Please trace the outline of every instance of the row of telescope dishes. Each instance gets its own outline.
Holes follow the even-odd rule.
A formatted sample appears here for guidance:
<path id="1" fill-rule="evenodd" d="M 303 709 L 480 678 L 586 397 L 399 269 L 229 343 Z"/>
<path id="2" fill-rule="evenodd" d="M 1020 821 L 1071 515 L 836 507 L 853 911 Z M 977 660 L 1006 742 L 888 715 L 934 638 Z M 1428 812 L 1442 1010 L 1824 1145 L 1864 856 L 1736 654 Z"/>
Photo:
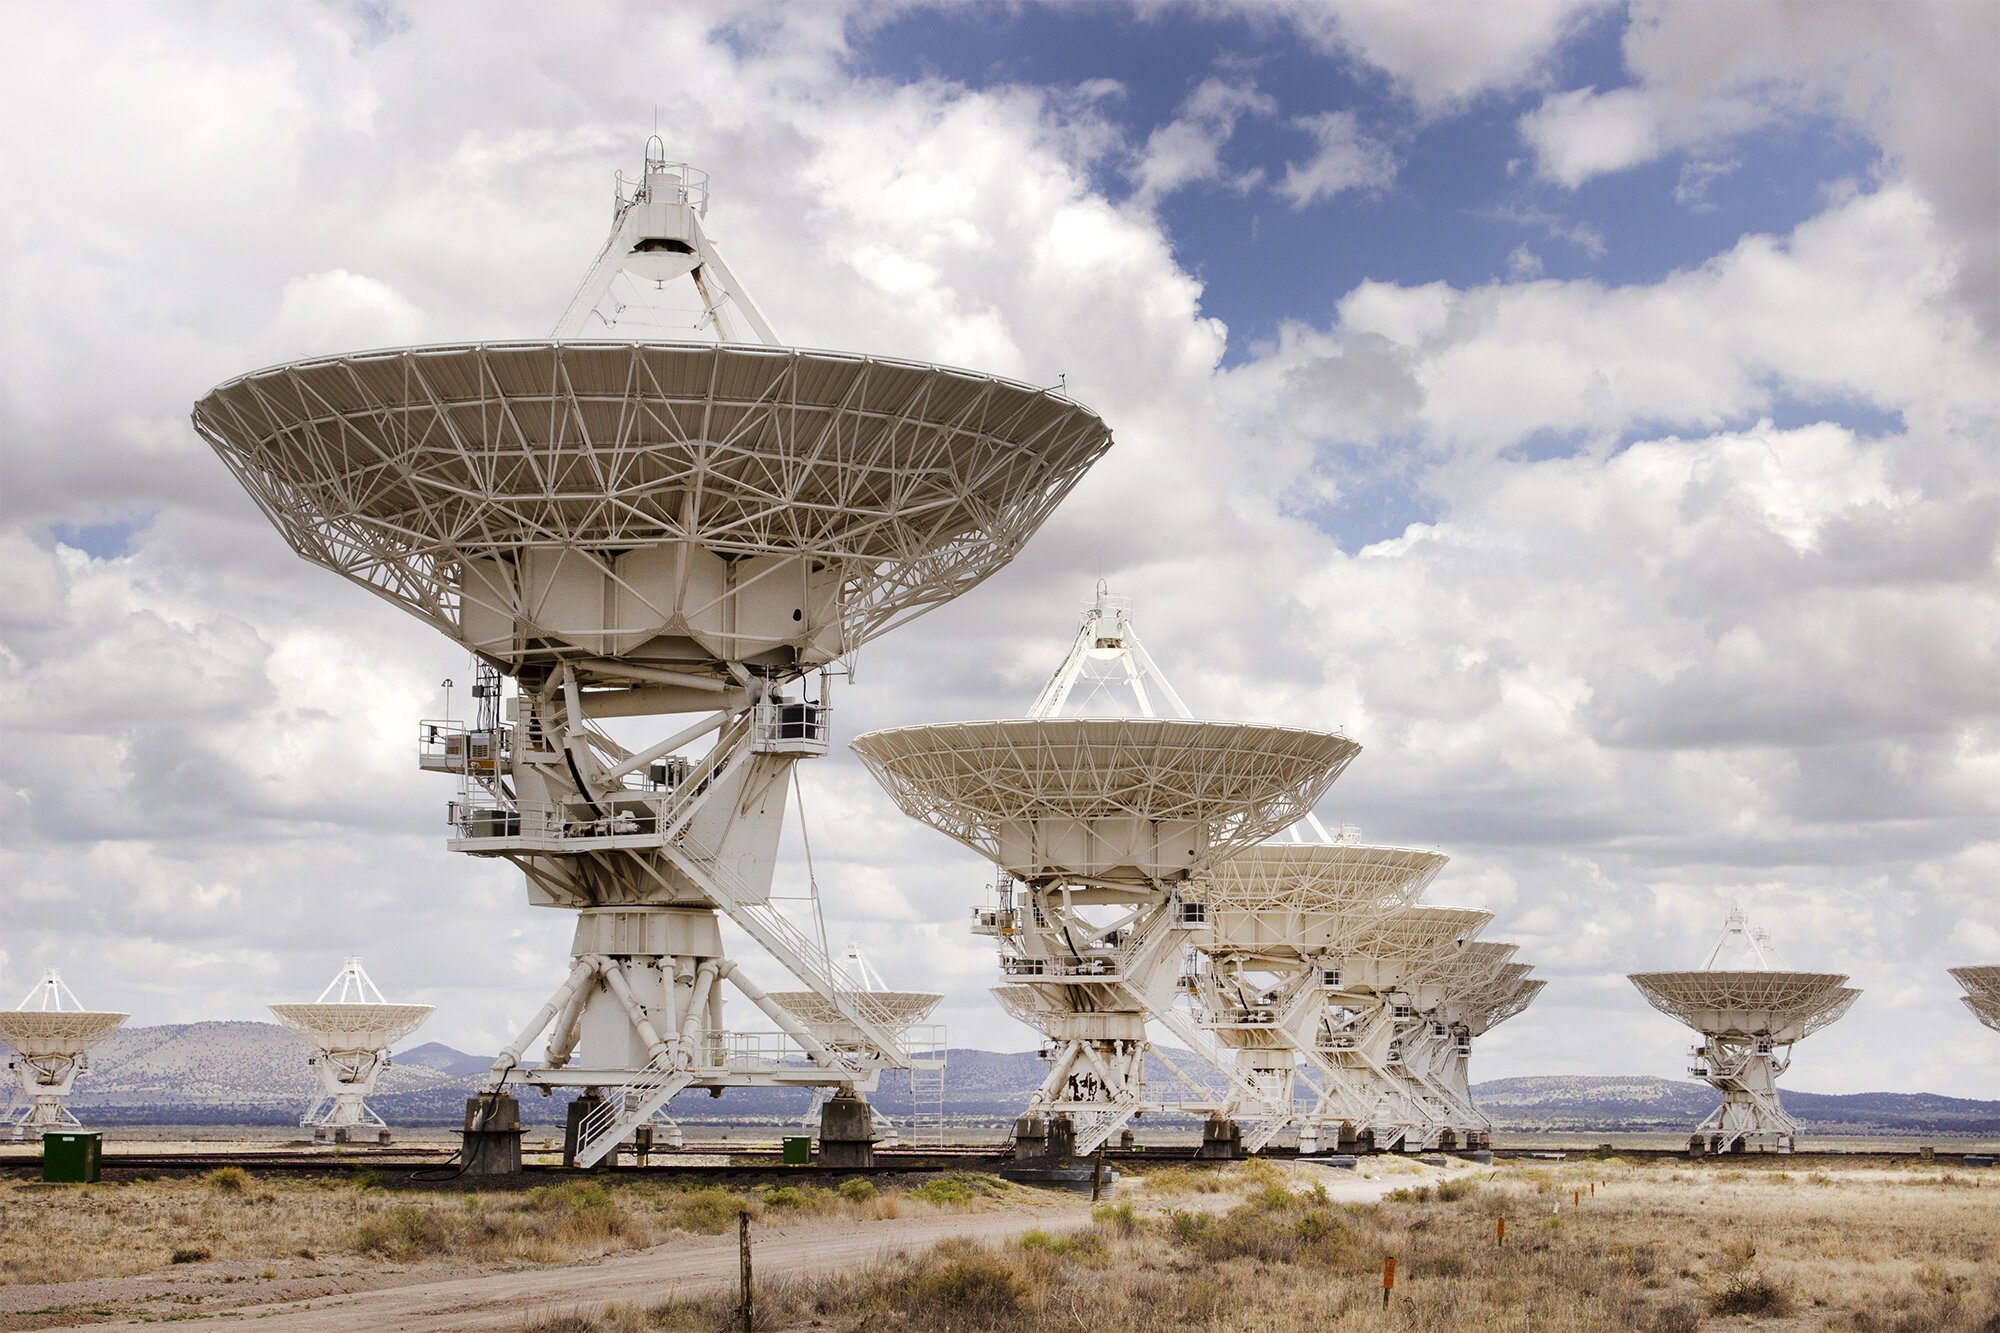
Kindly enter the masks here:
<path id="1" fill-rule="evenodd" d="M 1206 893 L 1209 933 L 1195 939 L 1195 967 L 1181 982 L 1198 1021 L 1253 1079 L 1277 1080 L 1296 1067 L 1314 1098 L 1294 1111 L 1304 1151 L 1323 1146 L 1401 1148 L 1407 1151 L 1488 1146 L 1491 1125 L 1471 1099 L 1469 1074 L 1473 1040 L 1526 1008 L 1546 984 L 1513 958 L 1519 946 L 1476 938 L 1494 917 L 1481 910 L 1415 904 L 1448 859 L 1435 851 L 1359 844 L 1348 829 L 1330 837 L 1312 821 L 1318 840 L 1260 845 L 1218 864 Z"/>
<path id="2" fill-rule="evenodd" d="M 416 1030 L 432 1011 L 432 1006 L 387 1003 L 354 956 L 347 958 L 340 973 L 314 1003 L 269 1006 L 284 1026 L 311 1042 L 317 1053 L 309 1059 L 320 1079 L 322 1093 L 301 1118 L 302 1126 L 315 1128 L 315 1137 L 343 1143 L 360 1133 L 389 1142 L 389 1128 L 365 1103 L 382 1069 L 389 1066 L 388 1047 Z M 0 1039 L 15 1052 L 10 1064 L 17 1083 L 6 1116 L 14 1140 L 82 1126 L 64 1102 L 79 1075 L 89 1071 L 88 1053 L 126 1021 L 129 1014 L 85 1010 L 52 968 L 15 1010 L 0 1010 Z"/>
<path id="3" fill-rule="evenodd" d="M 1150 1111 L 1204 1116 L 1204 1152 L 1256 1151 L 1294 1127 L 1307 1150 L 1336 1141 L 1420 1149 L 1478 1143 L 1488 1129 L 1466 1090 L 1470 1038 L 1523 1008 L 1540 988 L 1506 946 L 1474 942 L 1489 913 L 1411 905 L 1447 859 L 1433 852 L 1364 847 L 1326 835 L 1310 811 L 1361 748 L 1335 732 L 1195 719 L 1137 638 L 1128 602 L 1099 585 L 1066 658 L 1023 719 L 894 728 L 858 737 L 852 747 L 902 809 L 996 862 L 997 903 L 976 911 L 975 932 L 995 938 L 1004 980 L 994 993 L 1009 1014 L 1044 1035 L 1049 1071 L 1015 1128 L 1017 1155 L 1060 1159 L 1092 1152 Z M 1156 1025 L 1209 1067 L 1206 1078 L 1181 1070 L 1148 1033 Z M 1163 1065 L 1174 1083 L 1147 1086 L 1147 1056 Z M 1270 841 L 1303 823 L 1315 840 Z"/>

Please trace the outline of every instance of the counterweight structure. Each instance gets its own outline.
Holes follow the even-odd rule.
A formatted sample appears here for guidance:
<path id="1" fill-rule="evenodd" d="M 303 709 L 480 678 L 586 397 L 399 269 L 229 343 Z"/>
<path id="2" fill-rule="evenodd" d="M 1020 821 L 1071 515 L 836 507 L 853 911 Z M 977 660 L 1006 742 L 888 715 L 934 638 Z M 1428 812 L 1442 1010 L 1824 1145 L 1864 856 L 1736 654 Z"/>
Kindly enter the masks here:
<path id="1" fill-rule="evenodd" d="M 1302 729 L 1148 716 L 1064 716 L 1062 709 L 1091 710 L 1100 686 L 1136 687 L 1143 701 L 1150 683 L 1185 714 L 1132 637 L 1123 602 L 1100 587 L 1069 655 L 1026 719 L 897 728 L 861 736 L 852 747 L 903 811 L 989 857 L 999 869 L 1000 905 L 981 913 L 978 929 L 998 939 L 1006 983 L 994 993 L 1010 1014 L 1046 1036 L 1051 1069 L 1030 1103 L 1019 1133 L 1046 1139 L 1048 1155 L 1088 1154 L 1149 1109 L 1221 1110 L 1213 1092 L 1182 1074 L 1194 1098 L 1162 1098 L 1145 1086 L 1149 1016 L 1198 1050 L 1209 1043 L 1173 1006 L 1185 946 L 1207 930 L 1207 908 L 1198 898 L 1215 865 L 1304 817 L 1361 747 L 1341 736 Z M 1229 1099 L 1275 1114 L 1272 1088 L 1256 1084 L 1225 1057 L 1214 1060 L 1230 1083 Z"/>
<path id="2" fill-rule="evenodd" d="M 269 1008 L 285 1027 L 311 1043 L 319 1053 L 310 1060 L 321 1084 L 320 1095 L 301 1116 L 300 1126 L 314 1129 L 314 1138 L 343 1144 L 363 1135 L 388 1144 L 391 1130 L 366 1103 L 382 1071 L 390 1066 L 389 1047 L 421 1026 L 433 1011 L 433 1006 L 388 1003 L 364 970 L 359 957 L 350 956 L 315 1002 L 272 1004 Z"/>
<path id="3" fill-rule="evenodd" d="M 1968 966 L 1950 969 L 1951 974 L 1967 993 L 1961 997 L 1966 1007 L 1987 1027 L 2000 1031 L 2000 966 Z"/>
<path id="4" fill-rule="evenodd" d="M 599 1162 L 684 1089 L 777 1084 L 861 1093 L 908 1059 L 895 1030 L 838 975 L 823 942 L 772 905 L 772 879 L 793 764 L 825 753 L 832 711 L 827 671 L 875 637 L 978 584 L 1014 556 L 1111 440 L 1096 415 L 1060 394 L 980 374 L 920 363 L 781 347 L 705 237 L 703 178 L 649 151 L 643 180 L 618 189 L 611 237 L 551 340 L 399 349 L 297 361 L 230 380 L 196 404 L 193 422 L 297 551 L 426 620 L 477 655 L 476 720 L 424 722 L 418 736 L 421 767 L 458 777 L 450 848 L 517 864 L 533 902 L 578 913 L 570 974 L 497 1059 L 488 1086 L 581 1087 L 568 1141 L 575 1163 Z M 693 283 L 706 312 L 716 343 L 576 342 L 618 278 Z M 830 1045 L 756 984 L 722 946 L 724 916 L 850 1024 L 858 1041 Z M 784 1035 L 730 1030 L 722 1012 L 726 984 Z M 633 749 L 611 737 L 604 719 L 682 717 Z M 469 1107 L 468 1132 L 509 1123 L 508 1103 Z"/>
<path id="5" fill-rule="evenodd" d="M 1839 1019 L 1861 993 L 1845 986 L 1846 975 L 1778 970 L 1764 932 L 1750 928 L 1740 910 L 1732 912 L 1706 966 L 1701 970 L 1631 974 L 1630 979 L 1653 1006 L 1703 1035 L 1703 1043 L 1692 1048 L 1689 1073 L 1723 1092 L 1723 1104 L 1697 1128 L 1692 1143 L 1711 1152 L 1791 1152 L 1796 1144 L 1797 1122 L 1782 1109 L 1775 1082 L 1789 1067 L 1793 1044 Z M 1733 961 L 1747 963 L 1742 967 L 1716 967 Z"/>
<path id="6" fill-rule="evenodd" d="M 13 1140 L 65 1128 L 82 1128 L 64 1104 L 77 1076 L 88 1071 L 87 1052 L 117 1029 L 130 1015 L 122 1013 L 85 1011 L 61 980 L 57 969 L 46 969 L 41 980 L 14 1011 L 0 1011 L 0 1040 L 14 1051 L 9 1064 L 17 1082 L 6 1115 Z"/>

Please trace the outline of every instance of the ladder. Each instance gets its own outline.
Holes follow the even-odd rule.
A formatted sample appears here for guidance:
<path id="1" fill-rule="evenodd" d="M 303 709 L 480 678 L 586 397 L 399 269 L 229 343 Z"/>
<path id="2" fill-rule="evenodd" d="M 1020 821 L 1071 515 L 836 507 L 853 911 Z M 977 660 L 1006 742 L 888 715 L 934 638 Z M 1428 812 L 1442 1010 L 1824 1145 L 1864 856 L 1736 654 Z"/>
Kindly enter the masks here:
<path id="1" fill-rule="evenodd" d="M 943 1027 L 939 1025 L 926 1053 L 919 1050 L 919 1043 L 910 1036 L 905 1037 L 911 1104 L 911 1143 L 946 1147 L 945 1096 L 946 1051 L 944 1044 Z"/>

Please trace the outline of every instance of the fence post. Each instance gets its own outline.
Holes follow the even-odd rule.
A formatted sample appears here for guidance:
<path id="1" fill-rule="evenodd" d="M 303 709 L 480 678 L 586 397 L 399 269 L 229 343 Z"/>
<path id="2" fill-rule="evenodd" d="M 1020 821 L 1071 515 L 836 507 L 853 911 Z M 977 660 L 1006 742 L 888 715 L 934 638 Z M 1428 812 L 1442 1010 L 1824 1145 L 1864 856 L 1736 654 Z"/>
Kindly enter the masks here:
<path id="1" fill-rule="evenodd" d="M 1092 1179 L 1092 1198 L 1094 1204 L 1098 1201 L 1101 1193 L 1105 1146 L 1100 1145 L 1095 1156 Z"/>
<path id="2" fill-rule="evenodd" d="M 752 1333 L 753 1327 L 752 1283 L 752 1267 L 750 1237 L 750 1215 L 746 1210 L 739 1213 L 740 1268 L 741 1276 L 741 1327 L 744 1333 Z"/>

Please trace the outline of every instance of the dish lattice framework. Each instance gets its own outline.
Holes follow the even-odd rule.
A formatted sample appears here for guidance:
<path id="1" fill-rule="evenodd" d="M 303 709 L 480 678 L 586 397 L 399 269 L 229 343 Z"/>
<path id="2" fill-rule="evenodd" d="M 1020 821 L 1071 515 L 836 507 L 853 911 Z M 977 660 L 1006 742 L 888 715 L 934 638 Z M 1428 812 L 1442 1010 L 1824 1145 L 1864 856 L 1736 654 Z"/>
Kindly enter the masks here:
<path id="1" fill-rule="evenodd" d="M 1959 981 L 1966 993 L 1962 998 L 1963 1002 L 1983 1024 L 2000 1031 L 2000 966 L 1967 966 L 1950 969 L 1951 975 Z"/>
<path id="2" fill-rule="evenodd" d="M 1227 945 L 1229 915 L 1274 919 L 1282 933 L 1333 937 L 1341 948 L 1370 923 L 1408 906 L 1422 895 L 1450 859 L 1435 851 L 1325 840 L 1320 842 L 1268 842 L 1249 847 L 1216 864 L 1209 880 L 1191 895 L 1217 909 L 1216 940 L 1204 951 L 1213 952 Z"/>
<path id="3" fill-rule="evenodd" d="M 1845 1014 L 1860 992 L 1845 987 L 1846 975 L 1807 972 L 1697 971 L 1634 973 L 1630 978 L 1653 1007 L 1698 1031 L 1747 1035 L 1791 1033 L 1785 1040 L 1798 1040 L 1829 1025 Z"/>
<path id="4" fill-rule="evenodd" d="M 1476 1037 L 1523 1012 L 1545 985 L 1546 981 L 1531 979 L 1532 964 L 1507 962 L 1485 981 L 1454 997 L 1452 1003 L 1455 1010 L 1463 1016 Z"/>
<path id="5" fill-rule="evenodd" d="M 421 732 L 419 766 L 461 775 L 455 850 L 513 860 L 542 901 L 581 908 L 570 976 L 493 1064 L 489 1094 L 511 1082 L 601 1087 L 609 1094 L 577 1129 L 575 1162 L 593 1165 L 687 1085 L 872 1085 L 882 1066 L 904 1067 L 905 1052 L 849 998 L 817 941 L 769 902 L 788 765 L 826 752 L 827 699 L 787 700 L 781 688 L 985 578 L 1010 559 L 1111 440 L 1101 419 L 1061 394 L 977 373 L 886 358 L 784 348 L 706 236 L 707 177 L 649 147 L 643 180 L 618 184 L 611 233 L 549 340 L 397 349 L 315 358 L 239 376 L 195 405 L 194 423 L 296 550 L 423 618 L 480 656 L 475 728 L 445 719 Z M 717 343 L 576 341 L 620 278 L 693 282 Z M 864 1032 L 866 1053 L 829 1051 L 726 956 L 714 923 L 723 913 Z M 634 754 L 613 742 L 590 719 L 709 711 L 707 718 Z M 726 981 L 786 1035 L 724 1032 L 718 986 Z M 689 968 L 708 1015 L 662 1034 L 648 1018 L 685 987 Z M 696 764 L 672 753 L 713 733 L 714 751 Z M 493 670 L 521 680 L 506 718 Z M 544 1062 L 520 1068 L 533 1043 L 552 1029 Z M 785 1039 L 805 1047 L 810 1066 L 788 1061 Z"/>
<path id="6" fill-rule="evenodd" d="M 78 1057 L 100 1042 L 127 1019 L 130 1014 L 85 1010 L 61 978 L 58 970 L 50 967 L 14 1010 L 0 1011 L 0 1039 L 20 1055 L 32 1059 Z M 71 1008 L 63 1008 L 65 999 Z"/>
<path id="7" fill-rule="evenodd" d="M 1205 829 L 1207 856 L 1214 861 L 1263 840 L 1304 816 L 1359 751 L 1358 744 L 1330 733 L 1256 724 L 1199 722 L 1179 719 L 1051 717 L 914 726 L 878 731 L 855 739 L 853 749 L 904 812 L 996 861 L 1001 859 L 1002 825 L 1052 818 L 1086 820 L 1128 817 L 1149 822 L 1193 824 Z"/>
<path id="8" fill-rule="evenodd" d="M 350 956 L 345 959 L 341 970 L 313 1003 L 276 1003 L 268 1006 L 281 1024 L 328 1054 L 355 1054 L 380 1052 L 421 1026 L 435 1008 L 431 1005 L 389 1003 L 363 969 L 360 957 Z"/>
<path id="9" fill-rule="evenodd" d="M 729 558 L 784 554 L 827 563 L 840 586 L 837 656 L 971 588 L 1009 561 L 1111 441 L 1107 428 L 1089 409 L 1050 391 L 971 372 L 886 358 L 762 346 L 544 342 L 412 347 L 312 359 L 255 371 L 219 386 L 194 407 L 193 423 L 298 553 L 386 597 L 468 646 L 505 658 L 466 632 L 466 601 L 512 601 L 466 573 L 472 559 L 518 560 L 529 549 L 613 554 L 648 545 L 686 542 Z M 638 619 L 595 635 L 678 634 L 714 606 L 662 607 L 653 589 L 625 580 Z M 563 644 L 562 626 L 539 626 L 544 646 L 519 658 L 592 657 L 589 648 Z M 665 663 L 719 674 L 713 661 Z M 524 612 L 519 603 L 483 608 L 510 617 Z"/>
<path id="10" fill-rule="evenodd" d="M 1402 965 L 1397 974 L 1401 986 L 1443 979 L 1459 953 L 1495 918 L 1486 910 L 1418 904 L 1385 915 L 1368 924 L 1356 935 L 1348 957 Z"/>

